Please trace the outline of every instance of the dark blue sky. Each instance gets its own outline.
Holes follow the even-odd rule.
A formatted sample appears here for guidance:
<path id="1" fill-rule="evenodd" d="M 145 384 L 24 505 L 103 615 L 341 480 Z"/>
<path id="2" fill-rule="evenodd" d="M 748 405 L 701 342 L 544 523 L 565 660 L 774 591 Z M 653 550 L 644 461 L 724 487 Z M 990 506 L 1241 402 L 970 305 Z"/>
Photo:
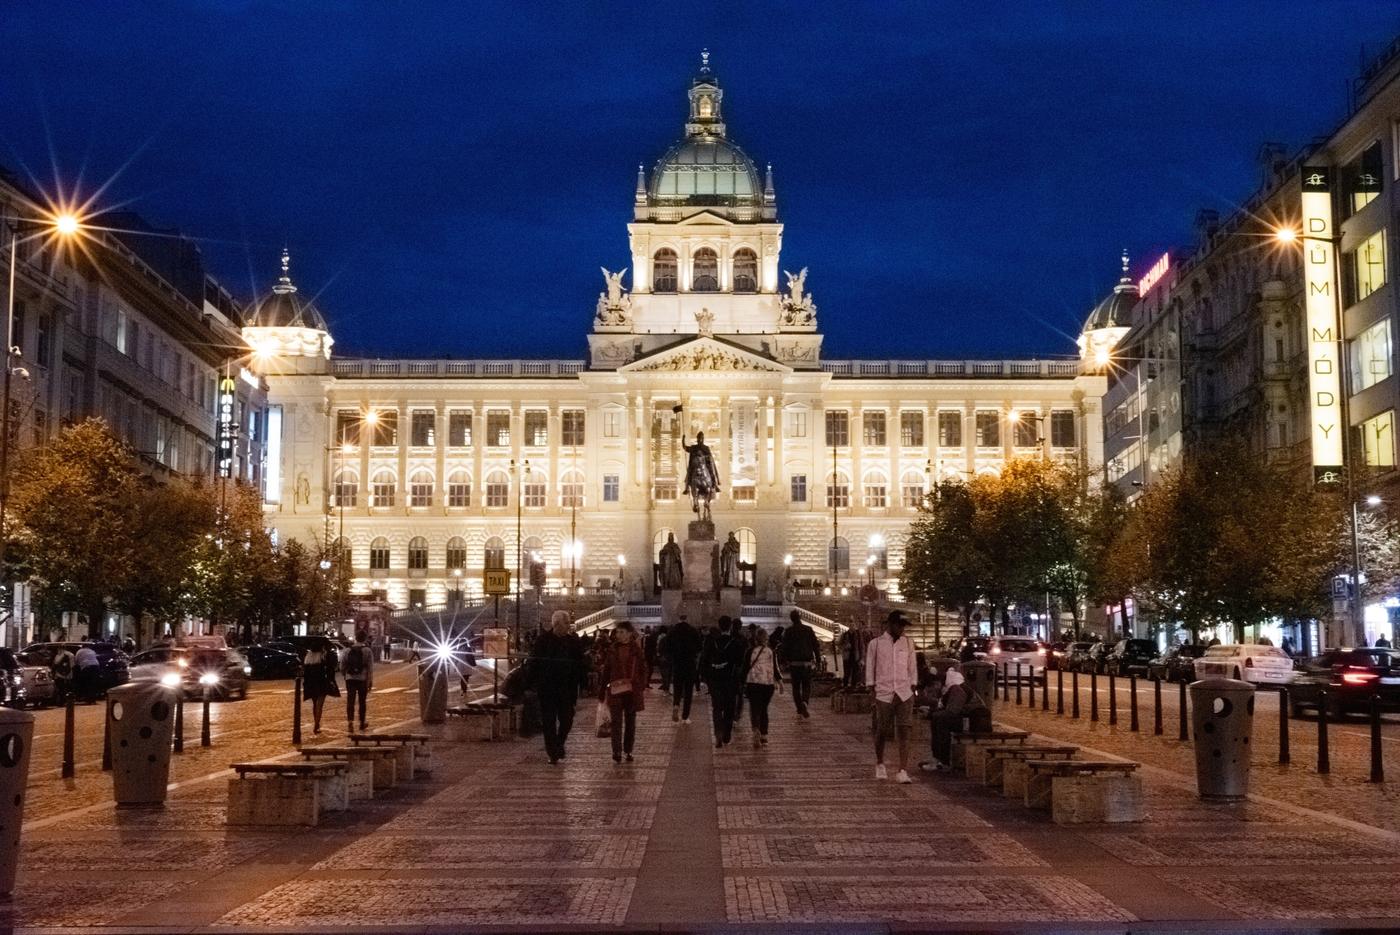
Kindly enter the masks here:
<path id="1" fill-rule="evenodd" d="M 1375 52 L 1400 30 L 1397 2 L 1142 2 L 833 4 L 343 2 L 11 0 L 0 13 L 0 162 L 72 184 L 81 170 L 88 190 L 126 166 L 107 196 L 200 239 L 213 272 L 243 296 L 270 284 L 284 239 L 292 247 L 297 284 L 319 295 L 341 349 L 390 355 L 582 356 L 603 266 L 629 265 L 626 234 L 637 162 L 651 164 L 682 131 L 685 87 L 706 45 L 724 87 L 730 133 L 758 162 L 772 161 L 785 233 L 783 267 L 808 267 L 829 357 L 1066 354 L 1084 313 L 1115 282 L 1118 250 L 1126 245 L 1141 271 L 1166 247 L 1189 242 L 1197 208 L 1228 210 L 1258 184 L 1255 154 L 1266 139 L 1295 147 L 1339 121 L 1362 47 Z"/>

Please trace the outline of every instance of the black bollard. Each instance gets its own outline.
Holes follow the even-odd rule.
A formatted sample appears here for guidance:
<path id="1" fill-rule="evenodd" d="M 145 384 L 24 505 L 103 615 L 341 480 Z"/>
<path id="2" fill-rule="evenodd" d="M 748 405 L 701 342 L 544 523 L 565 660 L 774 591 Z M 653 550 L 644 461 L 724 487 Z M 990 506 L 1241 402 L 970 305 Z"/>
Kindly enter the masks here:
<path id="1" fill-rule="evenodd" d="M 293 746 L 300 746 L 302 742 L 302 677 L 299 673 L 294 679 L 294 687 L 293 696 L 294 702 L 293 721 L 292 742 Z"/>
<path id="2" fill-rule="evenodd" d="M 1278 694 L 1279 704 L 1279 744 L 1278 761 L 1279 765 L 1289 765 L 1291 760 L 1289 730 L 1289 692 L 1287 687 L 1280 687 Z"/>
<path id="3" fill-rule="evenodd" d="M 1161 736 L 1164 732 L 1163 726 L 1162 705 L 1161 682 L 1159 677 L 1153 677 L 1154 695 L 1154 735 Z"/>
<path id="4" fill-rule="evenodd" d="M 1090 689 L 1090 722 L 1099 722 L 1099 709 L 1097 695 L 1097 670 L 1091 670 Z"/>
<path id="5" fill-rule="evenodd" d="M 1371 759 L 1370 782 L 1375 783 L 1384 783 L 1384 773 L 1382 743 L 1380 695 L 1377 693 L 1372 695 L 1370 707 L 1370 751 Z"/>
<path id="6" fill-rule="evenodd" d="M 1018 661 L 1016 664 L 1015 675 L 1015 687 L 1016 703 L 1019 707 L 1023 703 L 1022 692 L 1021 669 L 1022 664 Z"/>
<path id="7" fill-rule="evenodd" d="M 1186 682 L 1182 681 L 1179 685 L 1179 741 L 1185 742 L 1189 739 L 1188 724 L 1187 701 L 1187 689 Z"/>
<path id="8" fill-rule="evenodd" d="M 111 746 L 110 727 L 112 703 L 110 698 L 105 701 L 104 710 L 104 731 L 102 765 L 101 770 L 110 771 L 113 767 Z"/>
<path id="9" fill-rule="evenodd" d="M 1057 668 L 1056 715 L 1064 715 L 1063 680 L 1063 668 Z"/>
<path id="10" fill-rule="evenodd" d="M 184 696 L 183 685 L 177 688 L 177 697 L 175 711 L 175 718 L 172 749 L 174 753 L 183 753 L 184 744 L 183 731 L 183 718 Z"/>
<path id="11" fill-rule="evenodd" d="M 1137 733 L 1140 729 L 1137 696 L 1137 685 L 1136 676 L 1130 674 L 1130 730 Z"/>
<path id="12" fill-rule="evenodd" d="M 1002 670 L 1002 701 L 1010 701 L 1010 676 L 1009 663 L 1003 665 Z"/>
<path id="13" fill-rule="evenodd" d="M 1031 664 L 1029 674 L 1027 688 L 1028 695 L 1027 700 L 1027 706 L 1033 709 L 1036 703 L 1035 698 L 1035 669 Z"/>
<path id="14" fill-rule="evenodd" d="M 1117 724 L 1118 720 L 1116 702 L 1116 674 L 1111 670 L 1108 674 L 1109 690 L 1109 724 L 1112 726 Z"/>
<path id="15" fill-rule="evenodd" d="M 1328 702 L 1326 690 L 1320 690 L 1319 695 L 1318 709 L 1317 762 L 1317 773 L 1326 774 L 1330 772 L 1330 756 L 1328 738 L 1328 716 L 1327 712 Z"/>
<path id="16" fill-rule="evenodd" d="M 210 719 L 210 690 L 207 685 L 203 693 L 202 709 L 201 732 L 201 738 L 200 742 L 202 747 L 211 747 Z"/>
<path id="17" fill-rule="evenodd" d="M 1072 673 L 1072 719 L 1080 719 L 1081 713 L 1080 696 L 1078 678 L 1079 671 L 1075 669 Z"/>
<path id="18" fill-rule="evenodd" d="M 74 697 L 70 693 L 65 706 L 63 756 L 61 771 L 61 778 L 67 779 L 75 777 L 75 770 L 74 738 L 75 730 L 75 710 Z"/>
<path id="19" fill-rule="evenodd" d="M 1042 670 L 1042 712 L 1049 712 L 1049 692 L 1048 667 Z"/>

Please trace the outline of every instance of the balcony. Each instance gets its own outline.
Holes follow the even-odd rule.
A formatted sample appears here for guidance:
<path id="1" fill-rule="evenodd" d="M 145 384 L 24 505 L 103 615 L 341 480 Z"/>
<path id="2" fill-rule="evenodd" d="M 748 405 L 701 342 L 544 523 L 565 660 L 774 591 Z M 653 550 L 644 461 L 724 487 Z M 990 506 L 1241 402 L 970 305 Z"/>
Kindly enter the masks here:
<path id="1" fill-rule="evenodd" d="M 1022 379 L 1073 378 L 1079 374 L 1079 362 L 1072 360 L 1001 360 L 997 361 L 887 360 L 831 360 L 821 362 L 823 372 L 842 378 L 881 377 L 906 378 L 1003 378 Z"/>
<path id="2" fill-rule="evenodd" d="M 334 375 L 341 378 L 411 377 L 416 378 L 564 378 L 571 377 L 586 369 L 586 362 L 581 360 L 452 360 L 446 359 L 402 360 L 332 359 L 331 370 Z"/>

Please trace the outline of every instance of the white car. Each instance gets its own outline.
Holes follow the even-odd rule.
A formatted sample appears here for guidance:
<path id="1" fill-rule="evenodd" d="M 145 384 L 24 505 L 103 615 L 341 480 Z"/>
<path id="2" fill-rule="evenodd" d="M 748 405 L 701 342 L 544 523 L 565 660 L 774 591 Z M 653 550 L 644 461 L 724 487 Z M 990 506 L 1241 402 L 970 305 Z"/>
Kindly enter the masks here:
<path id="1" fill-rule="evenodd" d="M 990 639 L 987 654 L 981 658 L 996 665 L 999 669 L 1004 666 L 1013 678 L 1020 664 L 1023 678 L 1030 678 L 1033 670 L 1044 670 L 1047 664 L 1047 648 L 1032 637 L 1020 636 L 997 636 Z"/>
<path id="2" fill-rule="evenodd" d="M 1257 683 L 1285 684 L 1294 678 L 1293 660 L 1281 649 L 1270 645 L 1256 644 L 1210 645 L 1203 655 L 1194 661 L 1194 670 L 1196 679 L 1220 677 Z"/>

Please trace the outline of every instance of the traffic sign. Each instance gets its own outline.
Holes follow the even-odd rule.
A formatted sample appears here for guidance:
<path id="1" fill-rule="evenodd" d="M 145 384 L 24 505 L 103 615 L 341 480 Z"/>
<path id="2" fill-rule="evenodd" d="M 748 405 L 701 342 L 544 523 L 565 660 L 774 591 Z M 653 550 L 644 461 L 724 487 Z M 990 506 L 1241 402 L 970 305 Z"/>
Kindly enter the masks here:
<path id="1" fill-rule="evenodd" d="M 485 658 L 500 659 L 509 658 L 509 649 L 510 631 L 505 628 L 487 628 L 483 631 L 482 654 Z"/>
<path id="2" fill-rule="evenodd" d="M 509 570 L 488 568 L 484 572 L 484 592 L 489 595 L 504 595 L 510 593 L 511 574 Z"/>

